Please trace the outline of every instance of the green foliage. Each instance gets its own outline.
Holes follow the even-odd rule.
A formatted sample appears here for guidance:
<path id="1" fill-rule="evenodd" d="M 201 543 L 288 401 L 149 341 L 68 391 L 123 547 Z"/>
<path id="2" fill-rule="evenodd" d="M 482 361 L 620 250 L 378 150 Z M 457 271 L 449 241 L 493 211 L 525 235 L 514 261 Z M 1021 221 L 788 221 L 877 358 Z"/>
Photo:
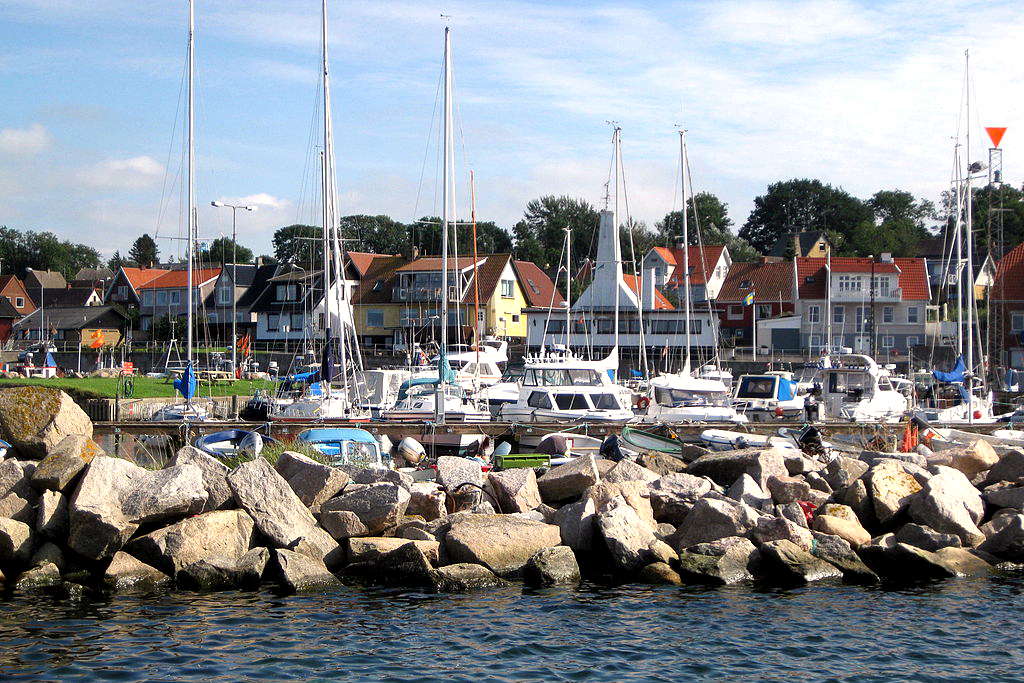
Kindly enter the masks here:
<path id="1" fill-rule="evenodd" d="M 1003 236 L 1004 253 L 1024 240 L 1024 191 L 1006 184 L 999 186 L 987 186 L 974 189 L 973 221 L 978 249 L 982 253 L 988 249 L 990 233 L 992 241 L 997 240 L 1001 228 Z"/>
<path id="2" fill-rule="evenodd" d="M 478 254 L 505 253 L 513 252 L 512 235 L 491 221 L 477 221 L 477 250 Z M 441 251 L 441 218 L 434 216 L 424 216 L 409 227 L 415 244 L 419 245 L 423 254 L 439 255 Z M 473 253 L 472 225 L 458 225 L 457 241 L 450 237 L 449 248 L 463 256 Z"/>
<path id="3" fill-rule="evenodd" d="M 267 461 L 275 467 L 281 455 L 286 451 L 297 452 L 323 464 L 329 464 L 329 458 L 309 444 L 296 441 L 266 443 L 258 455 Z M 222 462 L 232 469 L 238 465 L 255 459 L 255 455 L 250 450 L 237 454 L 220 458 Z"/>
<path id="4" fill-rule="evenodd" d="M 712 193 L 702 191 L 687 200 L 687 234 L 690 245 L 717 245 L 722 244 L 727 246 L 734 262 L 753 261 L 759 258 L 761 254 L 744 239 L 734 234 L 731 230 L 734 221 L 728 216 L 728 206 Z M 655 224 L 655 230 L 659 237 L 659 243 L 665 245 L 675 244 L 683 236 L 682 211 L 673 211 Z"/>
<path id="5" fill-rule="evenodd" d="M 144 233 L 135 240 L 128 254 L 128 259 L 138 266 L 146 266 L 158 263 L 159 250 L 155 241 L 148 233 Z"/>
<path id="6" fill-rule="evenodd" d="M 315 268 L 322 259 L 322 245 L 319 240 L 323 236 L 321 227 L 297 224 L 276 229 L 273 238 L 274 257 L 281 263 L 290 263 L 309 268 L 311 263 Z"/>
<path id="7" fill-rule="evenodd" d="M 6 271 L 23 275 L 29 267 L 39 270 L 55 270 L 61 272 L 69 281 L 82 268 L 95 268 L 101 264 L 98 251 L 92 247 L 67 241 L 50 232 L 20 231 L 3 225 L 0 229 L 0 258 Z"/>
<path id="8" fill-rule="evenodd" d="M 116 396 L 119 378 L 86 377 L 84 378 L 26 378 L 0 379 L 0 389 L 15 386 L 44 386 L 62 389 L 77 398 L 112 398 Z M 273 382 L 257 380 L 240 380 L 228 385 L 201 385 L 199 392 L 200 396 L 228 396 L 232 395 L 249 396 L 257 389 L 273 390 Z M 162 379 L 142 376 L 135 376 L 134 398 L 159 397 L 172 397 L 176 395 L 173 384 Z"/>
<path id="9" fill-rule="evenodd" d="M 557 266 L 564 244 L 566 227 L 570 228 L 572 236 L 572 258 L 575 264 L 594 257 L 596 250 L 596 239 L 599 223 L 599 212 L 584 200 L 564 196 L 558 197 L 551 195 L 529 201 L 523 218 L 514 228 L 516 258 L 533 261 L 545 269 Z"/>
<path id="10" fill-rule="evenodd" d="M 873 220 L 872 209 L 865 203 L 841 189 L 810 179 L 794 179 L 769 185 L 765 194 L 754 199 L 754 208 L 738 235 L 762 253 L 768 252 L 779 238 L 792 233 L 809 230 L 833 230 L 846 235 L 866 221 Z"/>
<path id="11" fill-rule="evenodd" d="M 107 267 L 112 271 L 116 273 L 120 267 L 131 265 L 128 261 L 122 257 L 118 249 L 107 262 Z"/>
<path id="12" fill-rule="evenodd" d="M 208 248 L 202 250 L 200 254 L 200 260 L 209 263 L 216 264 L 231 263 L 250 264 L 254 259 L 253 251 L 240 244 L 234 244 L 230 237 L 219 237 L 212 242 Z"/>
<path id="13" fill-rule="evenodd" d="M 355 240 L 346 245 L 348 249 L 373 253 L 390 254 L 400 254 L 407 249 L 410 237 L 410 231 L 408 226 L 385 215 L 350 215 L 342 218 L 340 222 L 342 236 L 348 239 Z"/>

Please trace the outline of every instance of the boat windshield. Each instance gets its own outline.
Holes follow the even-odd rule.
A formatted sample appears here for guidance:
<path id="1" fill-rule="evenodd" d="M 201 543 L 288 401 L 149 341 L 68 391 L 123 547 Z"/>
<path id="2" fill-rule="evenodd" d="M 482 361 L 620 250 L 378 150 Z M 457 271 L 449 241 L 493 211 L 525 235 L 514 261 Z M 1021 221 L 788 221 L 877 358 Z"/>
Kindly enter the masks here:
<path id="1" fill-rule="evenodd" d="M 589 369 L 565 369 L 554 368 L 550 369 L 527 369 L 524 376 L 524 385 L 531 386 L 601 386 L 601 378 L 597 371 Z"/>
<path id="2" fill-rule="evenodd" d="M 590 398 L 595 409 L 602 410 L 616 410 L 621 408 L 621 407 L 613 394 L 592 394 Z"/>
<path id="3" fill-rule="evenodd" d="M 747 376 L 742 378 L 737 392 L 736 397 L 742 399 L 768 399 L 775 398 L 775 389 L 776 377 L 766 376 Z"/>
<path id="4" fill-rule="evenodd" d="M 346 443 L 344 464 L 369 467 L 382 465 L 379 449 L 376 444 L 364 442 L 350 441 Z"/>
<path id="5" fill-rule="evenodd" d="M 684 390 L 655 387 L 655 400 L 658 405 L 666 407 L 726 406 L 730 403 L 727 396 L 720 392 Z"/>
<path id="6" fill-rule="evenodd" d="M 584 395 L 578 394 L 555 394 L 555 401 L 559 409 L 564 410 L 588 410 L 590 407 Z"/>
<path id="7" fill-rule="evenodd" d="M 859 400 L 873 395 L 874 384 L 871 377 L 865 372 L 848 372 L 834 371 L 829 373 L 827 384 L 827 392 L 831 394 L 845 394 L 852 400 Z"/>

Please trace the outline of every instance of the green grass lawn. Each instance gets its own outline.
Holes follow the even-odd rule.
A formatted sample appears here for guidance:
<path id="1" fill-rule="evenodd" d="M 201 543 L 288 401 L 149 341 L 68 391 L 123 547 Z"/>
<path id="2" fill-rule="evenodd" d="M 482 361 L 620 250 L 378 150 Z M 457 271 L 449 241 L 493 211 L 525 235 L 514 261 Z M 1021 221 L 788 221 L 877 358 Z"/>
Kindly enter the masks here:
<path id="1" fill-rule="evenodd" d="M 13 386 L 44 386 L 62 389 L 85 398 L 112 398 L 116 395 L 119 379 L 113 378 L 90 377 L 81 379 L 69 378 L 56 378 L 48 379 L 34 378 L 0 379 L 0 389 Z M 273 389 L 273 383 L 261 380 L 238 380 L 229 385 L 218 385 L 211 387 L 205 384 L 201 384 L 198 392 L 199 396 L 253 395 L 255 389 Z M 162 397 L 172 397 L 176 394 L 173 385 L 161 378 L 134 377 L 134 389 L 133 398 Z"/>

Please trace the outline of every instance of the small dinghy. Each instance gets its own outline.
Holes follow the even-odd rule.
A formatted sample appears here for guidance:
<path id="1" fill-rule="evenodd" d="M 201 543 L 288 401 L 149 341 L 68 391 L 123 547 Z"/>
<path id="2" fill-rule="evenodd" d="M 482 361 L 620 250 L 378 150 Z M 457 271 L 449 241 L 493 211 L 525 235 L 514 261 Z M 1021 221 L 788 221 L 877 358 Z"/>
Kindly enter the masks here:
<path id="1" fill-rule="evenodd" d="M 349 465 L 361 467 L 387 468 L 380 444 L 370 432 L 357 428 L 312 428 L 299 433 L 295 440 L 313 448 L 328 457 L 332 466 Z"/>
<path id="2" fill-rule="evenodd" d="M 719 451 L 758 447 L 765 448 L 775 447 L 789 449 L 797 449 L 797 445 L 790 436 L 768 435 L 717 429 L 703 430 L 700 435 L 701 441 L 713 450 Z"/>
<path id="3" fill-rule="evenodd" d="M 642 430 L 627 426 L 622 430 L 621 437 L 628 446 L 640 451 L 651 451 L 671 455 L 681 459 L 688 445 L 672 433 L 662 434 L 647 430 Z"/>
<path id="4" fill-rule="evenodd" d="M 279 443 L 277 439 L 250 430 L 238 429 L 229 429 L 200 436 L 194 442 L 194 446 L 205 453 L 217 457 L 233 456 L 244 452 L 259 455 L 267 445 Z"/>

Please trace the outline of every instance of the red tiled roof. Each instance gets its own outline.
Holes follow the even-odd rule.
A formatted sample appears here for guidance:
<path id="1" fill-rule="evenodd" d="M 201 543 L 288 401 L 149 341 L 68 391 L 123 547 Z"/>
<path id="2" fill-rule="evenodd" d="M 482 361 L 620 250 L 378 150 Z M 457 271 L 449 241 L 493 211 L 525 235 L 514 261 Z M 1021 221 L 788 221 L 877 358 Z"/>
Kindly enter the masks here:
<path id="1" fill-rule="evenodd" d="M 164 272 L 163 274 L 136 287 L 138 289 L 171 288 L 179 288 L 187 286 L 187 270 L 173 270 Z M 193 286 L 198 286 L 217 278 L 221 272 L 221 268 L 210 268 L 206 269 L 194 269 L 192 275 Z"/>
<path id="2" fill-rule="evenodd" d="M 685 257 L 688 261 L 691 269 L 690 280 L 691 285 L 703 285 L 715 268 L 725 248 L 723 245 L 706 245 L 702 248 L 697 246 L 687 246 L 688 253 Z M 672 261 L 676 266 L 669 280 L 669 284 L 676 286 L 682 285 L 684 281 L 684 274 L 682 268 L 684 262 L 684 254 L 682 249 L 664 249 L 671 254 Z M 657 248 L 664 259 L 663 248 Z"/>
<path id="3" fill-rule="evenodd" d="M 380 254 L 363 252 L 347 251 L 346 254 L 356 270 L 361 279 L 369 269 L 375 258 L 390 258 L 396 256 L 391 254 Z"/>
<path id="4" fill-rule="evenodd" d="M 1014 248 L 1002 257 L 997 263 L 995 280 L 992 289 L 992 295 L 993 299 L 1004 301 L 1024 301 L 1024 242 Z"/>
<path id="5" fill-rule="evenodd" d="M 151 268 L 123 267 L 122 269 L 125 275 L 134 288 L 138 288 L 162 275 L 172 271 L 163 269 Z"/>
<path id="6" fill-rule="evenodd" d="M 676 265 L 675 255 L 671 249 L 664 247 L 654 247 L 655 250 L 659 255 L 664 260 L 671 265 Z"/>
<path id="7" fill-rule="evenodd" d="M 535 263 L 526 261 L 513 261 L 512 265 L 518 279 L 520 288 L 529 307 L 564 307 L 564 298 L 556 288 L 550 277 L 539 267 Z"/>
<path id="8" fill-rule="evenodd" d="M 717 301 L 731 303 L 740 303 L 751 291 L 755 291 L 755 299 L 760 302 L 778 301 L 793 302 L 792 283 L 792 265 L 788 262 L 745 262 L 743 263 L 733 263 L 718 295 Z M 747 282 L 749 286 L 743 287 Z"/>
<path id="9" fill-rule="evenodd" d="M 404 265 L 397 269 L 400 272 L 419 272 L 442 271 L 442 259 L 439 257 L 423 257 Z M 449 259 L 450 265 L 449 270 L 472 268 L 475 260 L 471 257 L 459 257 L 456 264 L 454 259 Z M 486 257 L 480 254 L 477 260 L 482 260 Z"/>
<path id="10" fill-rule="evenodd" d="M 865 257 L 832 257 L 831 262 L 832 273 L 853 273 L 898 274 L 899 286 L 903 291 L 903 300 L 929 300 L 929 287 L 925 258 L 895 258 L 892 263 L 885 263 Z M 827 286 L 826 258 L 822 257 L 796 258 L 798 299 L 826 299 Z M 807 277 L 813 278 L 813 282 L 808 282 Z"/>
<path id="11" fill-rule="evenodd" d="M 655 288 L 655 310 L 674 310 L 674 307 L 661 291 Z M 631 274 L 623 274 L 624 280 L 631 290 L 639 296 L 640 294 L 637 277 Z"/>

